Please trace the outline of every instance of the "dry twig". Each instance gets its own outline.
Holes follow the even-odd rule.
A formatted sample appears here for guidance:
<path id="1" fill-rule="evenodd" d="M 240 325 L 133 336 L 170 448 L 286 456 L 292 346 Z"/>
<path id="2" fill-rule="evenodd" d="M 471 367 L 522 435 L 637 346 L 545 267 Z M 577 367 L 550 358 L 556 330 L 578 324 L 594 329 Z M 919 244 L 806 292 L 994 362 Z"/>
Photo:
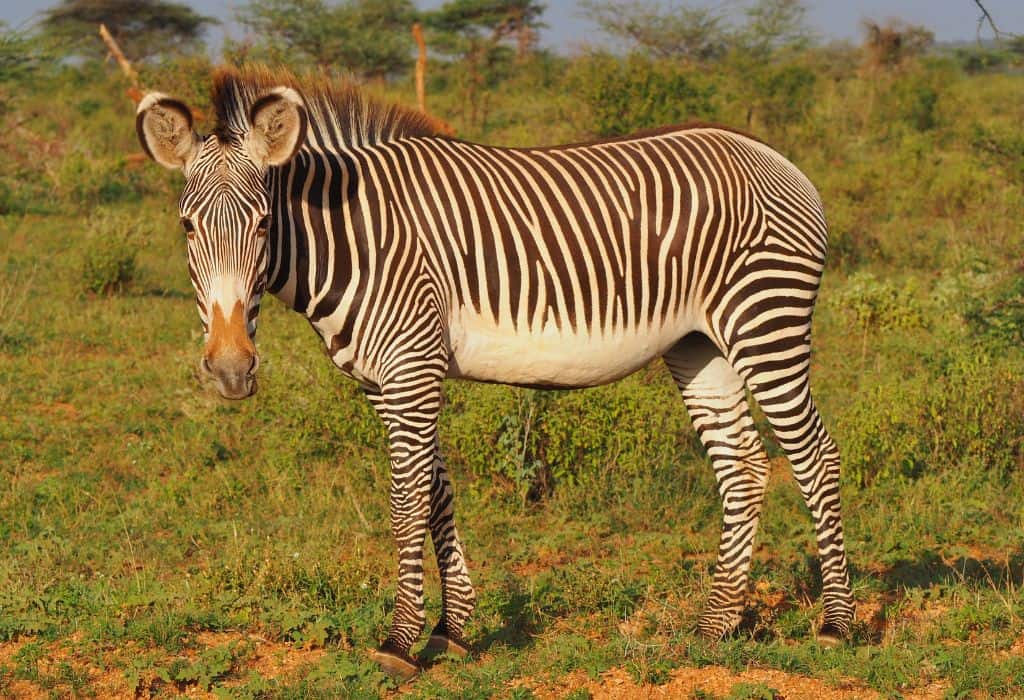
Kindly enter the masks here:
<path id="1" fill-rule="evenodd" d="M 992 30 L 994 37 L 997 41 L 1015 38 L 1020 35 L 1000 30 L 989 12 L 982 3 L 981 0 L 974 0 L 982 15 L 978 19 L 977 23 L 976 36 L 978 42 L 981 43 L 981 33 L 983 25 L 987 22 Z"/>

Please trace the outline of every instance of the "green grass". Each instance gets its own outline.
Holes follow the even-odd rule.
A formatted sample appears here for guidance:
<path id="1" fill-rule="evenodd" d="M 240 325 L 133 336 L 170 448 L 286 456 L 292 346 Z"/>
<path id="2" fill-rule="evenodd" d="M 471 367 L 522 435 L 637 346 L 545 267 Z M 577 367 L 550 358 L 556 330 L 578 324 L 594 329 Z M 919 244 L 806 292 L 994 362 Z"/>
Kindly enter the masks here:
<path id="1" fill-rule="evenodd" d="M 138 279 L 122 294 L 101 297 L 85 291 L 75 257 L 49 251 L 73 248 L 74 222 L 51 217 L 14 220 L 0 263 L 34 271 L 24 296 L 37 302 L 19 305 L 6 327 L 32 336 L 30 347 L 5 351 L 0 369 L 4 417 L 0 437 L 8 451 L 0 500 L 3 541 L 0 636 L 21 650 L 3 665 L 2 684 L 23 680 L 62 692 L 89 691 L 86 667 L 112 668 L 137 689 L 212 688 L 240 681 L 255 697 L 375 692 L 386 683 L 361 653 L 381 639 L 393 594 L 393 557 L 386 515 L 386 458 L 382 431 L 355 387 L 336 376 L 301 319 L 270 299 L 261 318 L 262 388 L 253 401 L 226 404 L 201 387 L 194 368 L 200 342 L 183 262 L 175 234 L 157 235 L 139 251 Z M 825 652 L 812 641 L 818 589 L 809 518 L 780 460 L 769 494 L 754 570 L 755 598 L 737 640 L 705 646 L 691 632 L 708 586 L 718 527 L 718 506 L 710 471 L 695 448 L 680 405 L 664 406 L 663 426 L 678 420 L 677 459 L 667 449 L 626 456 L 655 460 L 646 465 L 623 461 L 631 479 L 622 479 L 609 455 L 590 455 L 609 469 L 603 492 L 586 478 L 560 486 L 543 503 L 525 502 L 514 484 L 491 479 L 463 460 L 454 460 L 460 519 L 481 599 L 468 634 L 482 652 L 481 661 L 445 661 L 415 686 L 414 695 L 488 696 L 523 676 L 543 684 L 580 669 L 592 676 L 622 665 L 640 682 L 663 683 L 678 665 L 763 666 L 833 680 L 852 678 L 887 694 L 944 679 L 956 691 L 1005 689 L 1024 679 L 1020 655 L 1009 652 L 1023 635 L 1020 549 L 1024 485 L 1017 469 L 971 468 L 972 451 L 963 454 L 963 468 L 880 476 L 865 487 L 848 474 L 844 493 L 855 590 L 862 607 L 878 611 L 858 623 L 851 646 Z M 253 633 L 294 648 L 325 648 L 327 655 L 294 678 L 263 678 L 246 672 L 252 641 L 202 649 L 195 637 L 209 630 Z M 617 387 L 554 397 L 560 430 L 569 414 L 600 425 L 602 405 L 630 392 L 671 389 L 663 370 L 654 369 Z M 840 367 L 844 329 L 827 303 L 822 307 L 817 364 Z M 845 399 L 826 383 L 821 394 L 829 421 L 850 432 L 864 419 L 857 396 Z M 514 390 L 452 385 L 452 404 L 527 395 Z M 70 638 L 75 652 L 64 667 L 39 662 Z M 872 343 L 863 362 L 876 368 L 900 362 Z M 477 420 L 464 412 L 445 417 L 455 435 Z M 621 409 L 632 422 L 658 404 L 648 401 Z M 173 231 L 173 212 L 153 201 L 164 231 Z M 436 573 L 431 584 L 430 613 L 438 613 Z"/>
<path id="2" fill-rule="evenodd" d="M 850 644 L 827 651 L 814 642 L 820 587 L 809 515 L 777 451 L 754 562 L 749 609 L 735 638 L 709 646 L 693 630 L 709 587 L 721 516 L 714 481 L 667 373 L 657 364 L 616 385 L 577 393 L 546 393 L 450 382 L 441 434 L 458 492 L 458 518 L 481 599 L 467 632 L 476 658 L 441 660 L 406 691 L 416 698 L 528 697 L 546 689 L 577 698 L 613 670 L 635 683 L 669 684 L 679 668 L 721 667 L 735 674 L 728 698 L 772 698 L 786 690 L 744 673 L 764 668 L 893 697 L 934 683 L 951 697 L 1009 695 L 1024 685 L 1024 425 L 1024 380 L 1017 263 L 1024 243 L 1012 108 L 1024 94 L 1021 76 L 952 77 L 943 85 L 932 122 L 899 101 L 945 73 L 924 73 L 864 103 L 868 82 L 852 76 L 834 85 L 819 80 L 811 114 L 773 134 L 820 187 L 833 221 L 835 247 L 816 318 L 813 378 L 821 410 L 844 454 L 843 495 L 854 590 L 860 610 Z M 86 101 L 68 76 L 53 78 L 60 109 L 39 114 L 38 131 L 73 154 L 51 173 L 35 171 L 31 152 L 11 151 L 29 176 L 7 186 L 9 210 L 0 223 L 0 696 L 33 690 L 54 697 L 195 692 L 250 698 L 375 697 L 392 686 L 364 654 L 382 639 L 393 602 L 395 558 L 387 521 L 387 462 L 383 430 L 357 388 L 334 371 L 305 321 L 268 298 L 260 319 L 261 390 L 250 402 L 218 400 L 196 371 L 201 338 L 174 207 L 177 181 L 152 167 L 124 165 L 134 147 L 130 109 L 117 83 L 94 70 L 74 79 L 99 86 Z M 573 106 L 546 83 L 531 97 L 514 84 L 496 96 L 489 141 L 526 143 L 551 115 L 578 108 L 554 135 L 585 137 L 586 106 Z M 428 617 L 439 613 L 439 583 L 429 570 Z M 111 259 L 102 243 L 106 221 L 119 230 Z M 907 120 L 881 128 L 888 99 Z M 716 93 L 718 114 L 731 114 L 727 85 Z M 26 90 L 22 109 L 38 111 L 41 97 Z"/>

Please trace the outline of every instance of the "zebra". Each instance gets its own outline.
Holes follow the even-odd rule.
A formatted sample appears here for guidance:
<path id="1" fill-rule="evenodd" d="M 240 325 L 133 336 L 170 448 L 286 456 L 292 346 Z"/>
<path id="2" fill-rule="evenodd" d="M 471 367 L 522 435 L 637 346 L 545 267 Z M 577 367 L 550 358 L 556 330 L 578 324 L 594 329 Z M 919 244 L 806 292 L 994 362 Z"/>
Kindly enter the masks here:
<path id="1" fill-rule="evenodd" d="M 848 636 L 854 612 L 840 512 L 839 453 L 812 400 L 809 382 L 811 319 L 828 243 L 821 198 L 809 180 L 783 156 L 756 138 L 722 126 L 694 123 L 590 143 L 521 149 L 492 147 L 440 135 L 430 117 L 371 97 L 351 83 L 260 67 L 221 67 L 213 74 L 214 129 L 203 137 L 195 131 L 189 106 L 162 93 L 148 93 L 137 106 L 136 129 L 144 151 L 157 163 L 185 174 L 179 206 L 205 344 L 201 363 L 224 398 L 242 399 L 255 393 L 258 356 L 253 341 L 262 294 L 268 290 L 308 319 L 337 368 L 358 382 L 387 429 L 390 459 L 390 525 L 398 550 L 397 592 L 388 635 L 374 655 L 386 672 L 410 678 L 420 667 L 409 651 L 424 630 L 423 561 L 426 534 L 434 543 L 442 585 L 442 611 L 425 650 L 466 655 L 465 626 L 476 600 L 455 518 L 452 484 L 438 448 L 437 423 L 445 377 L 541 388 L 581 388 L 615 381 L 663 357 L 709 457 L 723 504 L 722 532 L 710 593 L 697 627 L 701 635 L 716 640 L 734 631 L 742 615 L 755 534 L 771 467 L 748 405 L 747 390 L 761 408 L 791 466 L 815 525 L 822 580 L 823 617 L 816 639 L 830 647 Z"/>

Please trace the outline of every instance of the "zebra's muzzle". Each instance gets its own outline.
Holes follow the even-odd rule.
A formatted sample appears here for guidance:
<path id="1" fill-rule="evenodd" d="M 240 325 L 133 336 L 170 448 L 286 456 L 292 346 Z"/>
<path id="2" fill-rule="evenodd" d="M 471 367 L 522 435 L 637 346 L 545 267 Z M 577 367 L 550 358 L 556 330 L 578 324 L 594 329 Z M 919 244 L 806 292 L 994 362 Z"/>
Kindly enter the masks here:
<path id="1" fill-rule="evenodd" d="M 231 309 L 230 315 L 226 318 L 219 303 L 214 302 L 212 309 L 212 317 L 202 363 L 202 367 L 213 379 L 220 394 L 226 399 L 245 399 L 256 392 L 255 374 L 259 364 L 258 354 L 247 329 L 245 307 L 241 301 L 236 301 Z"/>
<path id="2" fill-rule="evenodd" d="M 248 357 L 228 357 L 212 358 L 204 356 L 201 363 L 203 370 L 212 378 L 217 389 L 221 396 L 227 399 L 238 400 L 248 398 L 257 392 L 257 383 L 255 373 L 258 366 L 258 357 L 254 355 Z"/>

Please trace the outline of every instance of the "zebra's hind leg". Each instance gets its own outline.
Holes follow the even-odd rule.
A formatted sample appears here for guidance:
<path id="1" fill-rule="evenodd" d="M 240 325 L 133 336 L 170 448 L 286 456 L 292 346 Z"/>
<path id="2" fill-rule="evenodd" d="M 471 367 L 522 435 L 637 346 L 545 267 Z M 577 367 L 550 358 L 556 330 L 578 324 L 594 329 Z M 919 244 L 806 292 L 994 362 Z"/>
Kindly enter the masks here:
<path id="1" fill-rule="evenodd" d="M 808 373 L 809 360 L 805 355 L 786 369 L 773 362 L 771 369 L 761 370 L 754 368 L 743 371 L 752 394 L 765 414 L 781 447 L 791 463 L 794 476 L 814 520 L 823 587 L 824 621 L 818 633 L 819 642 L 831 646 L 848 637 L 854 613 L 840 510 L 840 455 L 836 445 L 826 430 L 811 396 Z"/>
<path id="2" fill-rule="evenodd" d="M 462 543 L 457 531 L 454 518 L 454 496 L 451 484 L 439 450 L 435 449 L 431 495 L 430 518 L 429 524 L 441 579 L 443 606 L 441 618 L 431 633 L 424 655 L 430 657 L 445 653 L 464 657 L 469 650 L 463 639 L 463 626 L 475 607 L 476 595 L 468 573 Z"/>
<path id="3" fill-rule="evenodd" d="M 664 357 L 666 363 L 681 392 L 695 429 L 711 460 L 723 504 L 723 523 L 718 557 L 714 572 L 712 590 L 698 625 L 699 632 L 707 638 L 718 639 L 732 631 L 738 623 L 744 606 L 753 542 L 760 516 L 769 468 L 765 451 L 750 414 L 743 380 L 712 343 L 704 335 L 692 334 L 675 345 Z"/>

